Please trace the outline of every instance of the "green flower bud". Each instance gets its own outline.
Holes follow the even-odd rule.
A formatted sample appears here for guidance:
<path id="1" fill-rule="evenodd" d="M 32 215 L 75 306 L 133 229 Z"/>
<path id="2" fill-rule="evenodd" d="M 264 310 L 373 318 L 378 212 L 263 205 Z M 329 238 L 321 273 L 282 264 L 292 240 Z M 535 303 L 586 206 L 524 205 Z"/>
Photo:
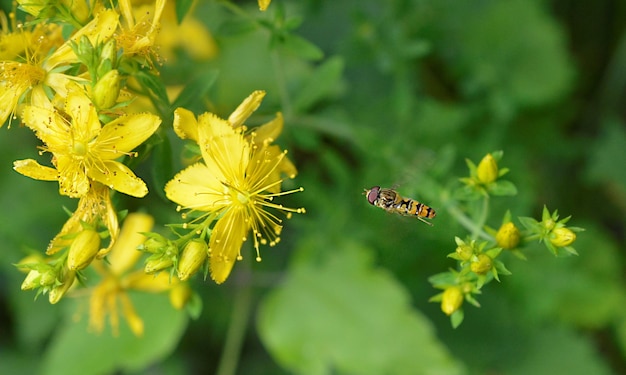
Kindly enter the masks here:
<path id="1" fill-rule="evenodd" d="M 55 304 L 61 300 L 61 299 L 73 284 L 75 280 L 75 271 L 67 271 L 63 279 L 62 284 L 51 289 L 49 293 L 49 301 L 51 304 Z"/>
<path id="2" fill-rule="evenodd" d="M 154 233 L 146 233 L 147 239 L 138 248 L 138 250 L 154 254 L 165 253 L 173 247 L 169 240 L 162 236 L 158 234 Z"/>
<path id="3" fill-rule="evenodd" d="M 183 250 L 179 260 L 177 270 L 179 279 L 183 281 L 187 280 L 191 276 L 196 273 L 208 257 L 208 246 L 204 241 L 198 240 L 189 241 Z"/>
<path id="4" fill-rule="evenodd" d="M 41 273 L 37 270 L 34 270 L 34 269 L 29 272 L 21 285 L 21 290 L 30 290 L 40 286 Z"/>
<path id="5" fill-rule="evenodd" d="M 474 251 L 473 247 L 467 244 L 464 243 L 462 244 L 456 248 L 456 252 L 459 257 L 462 261 L 466 261 L 470 259 L 474 255 Z"/>
<path id="6" fill-rule="evenodd" d="M 74 239 L 71 243 L 67 259 L 67 267 L 71 270 L 75 271 L 84 269 L 93 261 L 100 248 L 100 236 L 94 229 L 83 229 Z"/>
<path id="7" fill-rule="evenodd" d="M 479 275 L 484 275 L 493 268 L 493 261 L 488 255 L 484 254 L 479 254 L 476 261 L 472 262 L 470 266 L 471 271 Z"/>
<path id="8" fill-rule="evenodd" d="M 464 297 L 461 288 L 457 286 L 452 286 L 445 289 L 442 296 L 441 309 L 445 314 L 449 316 L 460 308 L 463 302 Z"/>
<path id="9" fill-rule="evenodd" d="M 502 225 L 498 231 L 495 236 L 498 247 L 505 249 L 514 249 L 519 244 L 521 235 L 519 229 L 511 222 L 507 222 Z"/>
<path id="10" fill-rule="evenodd" d="M 92 91 L 93 101 L 99 109 L 106 109 L 115 105 L 119 96 L 120 88 L 120 78 L 118 70 L 112 70 L 107 73 L 97 82 Z"/>
<path id="11" fill-rule="evenodd" d="M 110 61 L 111 66 L 115 67 L 117 63 L 117 53 L 118 53 L 115 39 L 110 39 L 103 47 L 101 53 L 101 59 L 102 61 L 106 61 L 106 60 Z"/>
<path id="12" fill-rule="evenodd" d="M 567 228 L 563 227 L 558 227 L 560 228 L 555 228 L 552 232 L 550 237 L 550 241 L 554 246 L 559 247 L 565 247 L 570 245 L 574 242 L 576 238 L 576 234 L 571 230 Z"/>
<path id="13" fill-rule="evenodd" d="M 477 168 L 477 172 L 478 180 L 483 184 L 488 184 L 493 182 L 497 179 L 498 175 L 498 168 L 497 163 L 494 157 L 489 153 L 482 159 Z"/>
<path id="14" fill-rule="evenodd" d="M 173 261 L 170 256 L 165 255 L 154 259 L 149 258 L 146 262 L 144 269 L 144 272 L 148 274 L 153 274 L 157 272 L 161 271 L 170 267 L 173 265 Z"/>
<path id="15" fill-rule="evenodd" d="M 50 267 L 51 268 L 47 270 L 41 274 L 40 283 L 41 286 L 52 286 L 56 281 L 57 277 L 57 273 Z"/>

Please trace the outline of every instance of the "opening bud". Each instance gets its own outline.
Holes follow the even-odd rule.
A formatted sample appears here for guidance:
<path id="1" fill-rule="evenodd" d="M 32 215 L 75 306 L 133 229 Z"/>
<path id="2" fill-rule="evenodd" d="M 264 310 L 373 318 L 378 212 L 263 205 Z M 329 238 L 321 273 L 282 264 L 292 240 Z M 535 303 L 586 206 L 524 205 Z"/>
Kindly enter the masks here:
<path id="1" fill-rule="evenodd" d="M 476 261 L 472 262 L 470 266 L 471 271 L 479 275 L 484 275 L 492 269 L 493 265 L 493 261 L 488 255 L 484 254 L 479 254 Z"/>
<path id="2" fill-rule="evenodd" d="M 511 222 L 507 222 L 502 225 L 499 229 L 495 236 L 498 247 L 500 247 L 503 249 L 513 249 L 519 245 L 521 235 L 519 229 Z"/>
<path id="3" fill-rule="evenodd" d="M 110 70 L 97 82 L 93 88 L 92 94 L 94 102 L 99 109 L 106 109 L 110 108 L 116 104 L 120 90 L 120 78 L 118 70 Z"/>
<path id="4" fill-rule="evenodd" d="M 478 180 L 483 184 L 488 184 L 493 182 L 497 179 L 498 175 L 498 168 L 497 163 L 495 159 L 490 152 L 480 162 L 477 168 L 477 172 Z"/>
<path id="5" fill-rule="evenodd" d="M 179 260 L 177 269 L 179 280 L 184 281 L 197 272 L 208 257 L 208 246 L 203 240 L 193 240 L 188 242 L 183 250 Z"/>
<path id="6" fill-rule="evenodd" d="M 99 235 L 95 230 L 86 228 L 81 231 L 74 239 L 70 246 L 67 261 L 67 267 L 71 270 L 75 271 L 84 269 L 92 262 L 99 250 L 101 240 Z"/>
<path id="7" fill-rule="evenodd" d="M 461 307 L 464 298 L 462 290 L 459 286 L 452 286 L 445 289 L 442 295 L 441 309 L 446 315 L 450 316 Z"/>
<path id="8" fill-rule="evenodd" d="M 555 228 L 552 232 L 550 237 L 550 241 L 554 246 L 559 247 L 565 247 L 570 245 L 574 242 L 576 238 L 576 234 L 571 230 L 565 227 L 558 227 L 560 228 Z"/>

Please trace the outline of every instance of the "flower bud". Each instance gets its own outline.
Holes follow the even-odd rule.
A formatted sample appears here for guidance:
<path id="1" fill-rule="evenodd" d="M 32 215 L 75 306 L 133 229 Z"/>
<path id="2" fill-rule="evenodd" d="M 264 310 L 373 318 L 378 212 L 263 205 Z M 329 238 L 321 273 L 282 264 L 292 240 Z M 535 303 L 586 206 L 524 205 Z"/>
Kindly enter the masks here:
<path id="1" fill-rule="evenodd" d="M 456 252 L 458 256 L 462 261 L 466 261 L 470 259 L 473 255 L 474 251 L 472 246 L 464 243 L 462 244 L 456 248 Z"/>
<path id="2" fill-rule="evenodd" d="M 489 153 L 482 159 L 477 168 L 477 172 L 478 180 L 483 184 L 488 184 L 493 182 L 497 179 L 498 175 L 498 168 L 497 163 L 494 157 Z"/>
<path id="3" fill-rule="evenodd" d="M 41 273 L 37 270 L 34 269 L 29 272 L 21 285 L 21 290 L 25 291 L 26 290 L 30 290 L 40 286 Z"/>
<path id="4" fill-rule="evenodd" d="M 88 6 L 88 2 L 84 1 L 62 0 L 59 2 L 65 7 L 67 7 L 66 12 L 61 14 L 68 14 L 72 17 L 82 25 L 86 24 L 89 19 L 90 13 Z"/>
<path id="5" fill-rule="evenodd" d="M 472 262 L 470 266 L 471 271 L 479 275 L 483 275 L 492 269 L 493 265 L 493 261 L 488 255 L 484 254 L 479 254 L 476 261 Z"/>
<path id="6" fill-rule="evenodd" d="M 75 271 L 68 271 L 65 275 L 64 279 L 60 285 L 55 287 L 50 290 L 49 295 L 49 301 L 51 304 L 55 304 L 61 300 L 61 299 L 73 284 L 75 280 Z"/>
<path id="7" fill-rule="evenodd" d="M 156 233 L 147 233 L 144 235 L 148 238 L 138 247 L 138 250 L 154 254 L 167 252 L 172 246 L 168 239 Z"/>
<path id="8" fill-rule="evenodd" d="M 51 267 L 45 271 L 41 273 L 41 276 L 39 281 L 40 285 L 44 287 L 47 286 L 51 286 L 55 283 L 57 278 L 57 274 L 54 269 Z"/>
<path id="9" fill-rule="evenodd" d="M 442 296 L 441 309 L 445 314 L 449 316 L 453 313 L 459 309 L 463 302 L 464 297 L 461 288 L 457 286 L 452 286 L 445 289 Z"/>
<path id="10" fill-rule="evenodd" d="M 168 268 L 172 266 L 173 264 L 172 258 L 166 255 L 162 256 L 154 259 L 149 258 L 146 262 L 144 269 L 144 272 L 148 274 L 152 274 L 163 270 Z"/>
<path id="11" fill-rule="evenodd" d="M 93 101 L 99 109 L 106 109 L 115 105 L 119 96 L 120 88 L 120 78 L 118 70 L 112 70 L 107 73 L 97 82 L 92 91 Z"/>
<path id="12" fill-rule="evenodd" d="M 551 234 L 550 241 L 554 246 L 559 247 L 565 247 L 570 245 L 574 242 L 576 238 L 576 234 L 571 230 L 567 228 L 563 227 L 559 227 L 554 229 Z"/>
<path id="13" fill-rule="evenodd" d="M 183 281 L 187 280 L 191 276 L 196 273 L 208 257 L 208 246 L 204 241 L 198 240 L 189 241 L 183 250 L 179 261 L 177 270 L 179 279 Z"/>
<path id="14" fill-rule="evenodd" d="M 94 229 L 83 229 L 74 239 L 71 243 L 67 259 L 67 267 L 71 270 L 75 271 L 84 269 L 90 264 L 100 249 L 100 236 Z"/>
<path id="15" fill-rule="evenodd" d="M 109 61 L 111 66 L 115 67 L 117 63 L 117 53 L 118 53 L 115 39 L 110 39 L 109 41 L 105 43 L 102 49 L 101 54 L 101 60 L 104 61 Z"/>
<path id="16" fill-rule="evenodd" d="M 496 238 L 497 245 L 503 249 L 513 249 L 519 245 L 520 239 L 520 232 L 518 228 L 511 222 L 507 222 L 502 225 L 496 234 L 495 238 Z"/>
<path id="17" fill-rule="evenodd" d="M 188 284 L 189 283 L 179 283 L 174 285 L 170 291 L 169 296 L 170 302 L 173 307 L 178 310 L 182 310 L 186 305 L 192 295 L 192 291 Z"/>

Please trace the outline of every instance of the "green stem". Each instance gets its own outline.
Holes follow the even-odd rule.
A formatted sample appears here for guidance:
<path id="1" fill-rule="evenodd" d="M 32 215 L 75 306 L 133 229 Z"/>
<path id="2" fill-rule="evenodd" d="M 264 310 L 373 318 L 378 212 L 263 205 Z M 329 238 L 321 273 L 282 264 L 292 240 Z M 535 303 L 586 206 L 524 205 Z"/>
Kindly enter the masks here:
<path id="1" fill-rule="evenodd" d="M 474 227 L 474 231 L 472 231 L 472 239 L 477 239 L 479 236 L 479 231 L 483 231 L 482 227 L 483 228 L 486 223 L 487 218 L 489 209 L 489 195 L 485 195 L 482 204 L 481 208 Z"/>
<path id="2" fill-rule="evenodd" d="M 286 119 L 291 118 L 292 114 L 292 109 L 291 102 L 285 78 L 283 72 L 282 63 L 281 58 L 279 54 L 278 48 L 274 47 L 271 54 L 276 84 L 277 84 L 281 101 L 281 105 L 283 113 Z"/>
<path id="3" fill-rule="evenodd" d="M 237 289 L 230 319 L 230 324 L 228 328 L 224 349 L 221 356 L 216 375 L 235 375 L 237 368 L 240 357 L 240 353 L 246 331 L 249 318 L 251 314 L 252 300 L 252 292 L 249 282 L 245 282 Z"/>
<path id="4" fill-rule="evenodd" d="M 487 240 L 493 240 L 492 236 L 485 232 L 482 228 L 484 224 L 484 220 L 486 219 L 486 210 L 484 210 L 484 214 L 482 213 L 480 214 L 484 216 L 483 222 L 480 226 L 467 216 L 455 205 L 449 205 L 447 210 L 456 220 L 472 234 L 472 238 L 476 238 L 480 237 Z M 485 208 L 485 203 L 483 203 L 483 208 Z"/>

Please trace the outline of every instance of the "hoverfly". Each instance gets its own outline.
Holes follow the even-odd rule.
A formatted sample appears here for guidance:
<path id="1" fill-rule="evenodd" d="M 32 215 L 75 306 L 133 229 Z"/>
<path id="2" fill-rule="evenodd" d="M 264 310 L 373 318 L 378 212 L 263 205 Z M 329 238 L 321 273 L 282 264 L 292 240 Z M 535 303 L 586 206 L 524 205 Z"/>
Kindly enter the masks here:
<path id="1" fill-rule="evenodd" d="M 388 212 L 395 213 L 405 216 L 412 216 L 427 224 L 432 226 L 433 224 L 425 220 L 425 218 L 431 219 L 436 216 L 435 210 L 428 206 L 413 199 L 403 197 L 393 189 L 386 188 L 382 188 L 379 186 L 375 186 L 370 189 L 366 190 L 365 194 L 369 203 L 375 206 L 383 209 Z"/>

